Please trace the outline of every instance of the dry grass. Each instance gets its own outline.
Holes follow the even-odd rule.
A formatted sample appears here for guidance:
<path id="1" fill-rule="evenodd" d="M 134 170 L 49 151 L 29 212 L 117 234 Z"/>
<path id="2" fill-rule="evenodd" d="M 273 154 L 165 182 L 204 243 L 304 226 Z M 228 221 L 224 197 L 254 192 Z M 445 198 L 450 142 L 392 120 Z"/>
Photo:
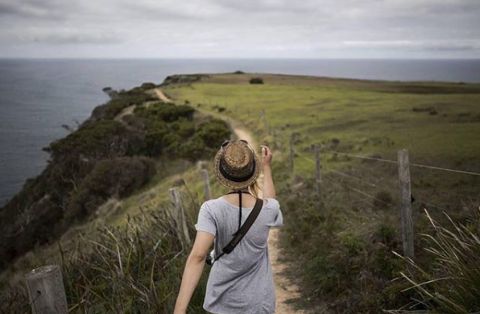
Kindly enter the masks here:
<path id="1" fill-rule="evenodd" d="M 444 214 L 450 223 L 449 227 L 441 225 L 431 217 L 427 210 L 424 210 L 434 230 L 434 234 L 423 234 L 426 244 L 425 250 L 429 253 L 433 261 L 433 266 L 430 270 L 426 270 L 414 261 L 395 253 L 406 262 L 411 272 L 401 272 L 402 277 L 412 285 L 403 291 L 414 290 L 419 296 L 419 301 L 410 303 L 408 307 L 416 307 L 420 306 L 436 313 L 478 313 L 480 309 L 480 236 L 479 229 L 480 223 L 477 219 L 464 224 L 460 224 L 453 221 L 448 214 Z M 480 207 L 476 218 L 480 213 Z"/>
<path id="2" fill-rule="evenodd" d="M 118 227 L 101 227 L 93 234 L 79 236 L 69 250 L 59 249 L 60 258 L 70 312 L 95 313 L 173 313 L 175 299 L 189 246 L 178 237 L 177 228 L 168 210 L 159 210 L 151 213 L 143 213 L 127 220 L 125 225 Z M 0 297 L 0 313 L 20 313 L 29 311 L 28 298 L 23 284 L 7 289 Z M 197 313 L 202 312 L 203 292 L 201 287 L 194 296 L 188 312 Z M 203 282 L 199 286 L 204 287 Z"/>

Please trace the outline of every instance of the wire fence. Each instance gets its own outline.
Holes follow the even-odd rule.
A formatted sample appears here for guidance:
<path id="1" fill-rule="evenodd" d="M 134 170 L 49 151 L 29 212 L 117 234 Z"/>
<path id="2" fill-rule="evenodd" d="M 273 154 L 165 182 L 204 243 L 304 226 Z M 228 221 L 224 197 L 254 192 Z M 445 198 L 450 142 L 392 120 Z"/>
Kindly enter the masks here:
<path id="1" fill-rule="evenodd" d="M 449 175 L 453 174 L 474 177 L 480 177 L 480 172 L 470 170 L 449 168 L 433 165 L 410 162 L 407 150 L 401 150 L 397 152 L 398 159 L 396 160 L 373 156 L 362 155 L 325 148 L 319 149 L 320 145 L 313 145 L 317 152 L 314 157 L 300 152 L 295 149 L 293 140 L 290 140 L 290 170 L 294 174 L 295 158 L 301 158 L 316 168 L 317 175 L 322 180 L 316 180 L 317 190 L 325 192 L 322 188 L 326 188 L 327 181 L 329 188 L 341 189 L 348 193 L 350 200 L 368 203 L 373 201 L 377 206 L 400 207 L 402 238 L 405 256 L 413 257 L 413 220 L 412 203 L 416 203 L 425 208 L 431 208 L 446 212 L 452 207 L 448 204 L 438 203 L 431 200 L 432 196 L 427 196 L 421 193 L 422 189 L 417 186 L 412 190 L 410 171 L 414 169 L 429 170 Z M 373 173 L 374 167 L 369 163 L 364 166 L 357 166 L 357 169 L 342 171 L 328 165 L 323 164 L 319 158 L 331 153 L 331 160 L 337 160 L 337 156 L 345 156 L 349 158 L 391 165 L 397 168 L 398 177 L 385 173 Z M 398 200 L 390 199 L 389 193 L 399 196 Z M 317 195 L 320 199 L 326 195 Z M 351 197 L 355 194 L 359 197 Z M 323 160 L 328 160 L 324 156 Z M 314 151 L 310 149 L 311 154 Z"/>

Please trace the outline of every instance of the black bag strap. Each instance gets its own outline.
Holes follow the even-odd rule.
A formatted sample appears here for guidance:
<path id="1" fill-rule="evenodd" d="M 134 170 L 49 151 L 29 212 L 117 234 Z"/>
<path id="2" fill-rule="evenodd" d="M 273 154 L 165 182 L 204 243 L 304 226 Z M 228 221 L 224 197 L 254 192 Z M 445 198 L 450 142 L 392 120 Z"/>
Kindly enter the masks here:
<path id="1" fill-rule="evenodd" d="M 258 216 L 263 205 L 263 200 L 257 197 L 254 207 L 244 223 L 234 235 L 234 237 L 222 250 L 222 252 L 219 256 L 215 257 L 215 261 L 225 254 L 231 253 L 241 240 L 246 234 L 255 221 Z"/>

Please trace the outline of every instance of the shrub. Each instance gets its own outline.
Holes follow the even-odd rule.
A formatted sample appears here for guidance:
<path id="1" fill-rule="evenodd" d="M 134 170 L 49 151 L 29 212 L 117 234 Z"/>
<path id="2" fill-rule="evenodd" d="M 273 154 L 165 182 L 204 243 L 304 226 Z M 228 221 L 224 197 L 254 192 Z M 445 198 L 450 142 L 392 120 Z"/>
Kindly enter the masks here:
<path id="1" fill-rule="evenodd" d="M 264 84 L 264 82 L 262 78 L 258 77 L 254 78 L 251 78 L 249 82 L 251 84 Z"/>
<path id="2" fill-rule="evenodd" d="M 53 159 L 58 159 L 69 156 L 78 158 L 80 154 L 85 157 L 102 158 L 115 155 L 126 155 L 130 147 L 129 143 L 132 135 L 121 123 L 113 120 L 103 120 L 89 124 L 70 134 L 67 137 L 57 140 L 50 144 L 47 150 L 51 152 Z"/>
<path id="3" fill-rule="evenodd" d="M 142 84 L 141 87 L 144 90 L 152 89 L 156 87 L 157 86 L 153 83 L 149 82 L 146 82 Z"/>
<path id="4" fill-rule="evenodd" d="M 151 177 L 155 174 L 155 165 L 152 159 L 145 157 L 121 157 L 98 162 L 95 167 L 82 182 L 78 189 L 73 195 L 70 200 L 65 218 L 67 222 L 77 218 L 81 219 L 93 212 L 104 202 L 110 197 L 120 198 L 128 196 L 134 191 L 148 182 Z"/>
<path id="5" fill-rule="evenodd" d="M 137 116 L 146 118 L 152 120 L 162 120 L 166 122 L 172 122 L 177 120 L 181 118 L 185 118 L 189 120 L 192 120 L 195 111 L 192 107 L 185 105 L 177 105 L 170 103 L 157 102 L 153 104 L 148 107 L 139 107 L 135 108 L 134 112 Z"/>
<path id="6" fill-rule="evenodd" d="M 108 120 L 114 119 L 123 109 L 129 106 L 134 105 L 139 105 L 147 101 L 158 99 L 151 95 L 146 93 L 139 87 L 133 89 L 129 91 L 121 91 L 116 93 L 115 97 L 105 104 L 98 106 L 94 109 L 92 113 L 92 117 L 88 121 L 94 121 L 107 119 Z"/>
<path id="7" fill-rule="evenodd" d="M 221 144 L 224 140 L 230 138 L 230 129 L 228 125 L 225 121 L 217 119 L 213 119 L 209 121 L 200 125 L 197 130 L 196 134 L 205 144 L 208 147 L 217 149 Z"/>

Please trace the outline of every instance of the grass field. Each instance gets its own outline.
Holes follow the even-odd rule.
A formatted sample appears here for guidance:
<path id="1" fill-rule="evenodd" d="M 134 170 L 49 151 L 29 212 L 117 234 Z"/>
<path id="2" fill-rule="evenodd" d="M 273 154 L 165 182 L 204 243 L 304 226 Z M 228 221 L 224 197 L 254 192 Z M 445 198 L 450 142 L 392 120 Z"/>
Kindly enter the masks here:
<path id="1" fill-rule="evenodd" d="M 219 107 L 225 108 L 224 114 L 244 123 L 266 142 L 274 142 L 286 152 L 291 133 L 297 133 L 296 148 L 297 153 L 312 158 L 311 144 L 324 144 L 325 152 L 321 158 L 325 170 L 354 167 L 357 160 L 334 158 L 328 150 L 339 150 L 364 155 L 374 155 L 389 159 L 396 159 L 397 149 L 408 148 L 411 162 L 450 168 L 468 169 L 472 171 L 480 171 L 480 167 L 477 161 L 480 154 L 480 85 L 447 83 L 407 83 L 347 80 L 279 75 L 261 75 L 266 84 L 252 85 L 249 80 L 253 75 L 225 74 L 211 76 L 193 84 L 167 86 L 164 91 L 180 103 L 186 101 L 202 110 L 217 111 Z M 449 187 L 463 185 L 469 195 L 472 191 L 465 182 L 478 183 L 477 178 L 431 172 L 420 169 L 412 169 L 412 182 L 426 181 L 442 190 Z M 305 174 L 313 170 L 313 163 L 298 157 L 295 164 L 299 174 Z M 367 169 L 373 172 L 369 176 L 375 178 L 376 164 Z M 392 180 L 396 179 L 396 167 L 391 170 Z M 265 119 L 260 118 L 262 109 L 265 113 Z M 265 130 L 266 125 L 270 129 L 269 136 Z M 385 167 L 380 167 L 381 174 L 385 172 Z"/>
<path id="2" fill-rule="evenodd" d="M 340 152 L 396 161 L 398 149 L 406 148 L 409 152 L 410 162 L 448 168 L 480 172 L 478 160 L 480 156 L 480 84 L 424 82 L 396 82 L 368 81 L 265 74 L 216 74 L 206 76 L 195 82 L 168 84 L 161 89 L 178 103 L 188 103 L 199 110 L 225 115 L 243 124 L 254 133 L 260 143 L 267 143 L 275 149 L 275 176 L 287 222 L 282 235 L 282 242 L 290 257 L 297 256 L 289 271 L 300 278 L 305 298 L 301 302 L 310 309 L 316 305 L 323 309 L 326 303 L 331 311 L 373 313 L 381 309 L 396 309 L 412 301 L 413 294 L 399 292 L 409 284 L 400 280 L 391 281 L 405 268 L 401 261 L 392 254 L 391 250 L 400 251 L 398 170 L 396 164 L 358 159 L 335 153 Z M 422 209 L 427 208 L 433 217 L 444 221 L 442 211 L 473 229 L 478 228 L 475 210 L 480 204 L 478 196 L 480 177 L 415 167 L 411 167 L 413 206 L 416 234 L 432 231 Z M 313 144 L 320 144 L 322 171 L 322 205 L 320 210 L 314 192 L 314 179 Z M 418 262 L 428 268 L 433 266 L 431 257 L 423 250 L 422 240 L 415 241 Z M 295 162 L 293 174 L 288 171 L 289 140 L 294 136 Z M 265 84 L 249 84 L 251 77 L 261 77 Z"/>

